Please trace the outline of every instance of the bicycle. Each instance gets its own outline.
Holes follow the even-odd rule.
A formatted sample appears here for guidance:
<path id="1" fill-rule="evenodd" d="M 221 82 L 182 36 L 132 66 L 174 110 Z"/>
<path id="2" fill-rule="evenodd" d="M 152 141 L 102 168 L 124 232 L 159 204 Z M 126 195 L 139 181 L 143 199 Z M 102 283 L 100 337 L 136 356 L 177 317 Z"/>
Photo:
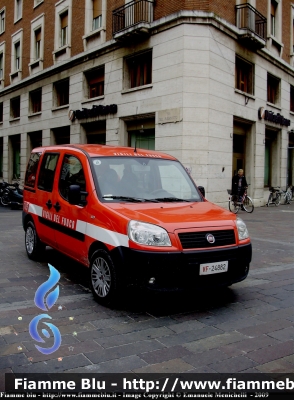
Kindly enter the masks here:
<path id="1" fill-rule="evenodd" d="M 267 201 L 266 206 L 270 206 L 268 205 L 273 204 L 276 206 L 280 205 L 282 199 L 283 201 L 282 205 L 283 204 L 290 204 L 290 203 L 292 199 L 292 186 L 290 186 L 285 190 L 284 190 L 279 187 L 271 187 L 269 188 L 270 194 Z"/>
<path id="2" fill-rule="evenodd" d="M 270 204 L 275 204 L 273 205 L 277 206 L 280 204 L 281 198 L 281 191 L 279 187 L 270 187 L 269 189 L 270 193 L 266 205 L 268 208 Z"/>
<path id="3" fill-rule="evenodd" d="M 236 194 L 232 194 L 232 191 L 228 189 L 227 191 L 230 196 L 229 199 L 229 210 L 234 213 L 237 214 L 240 208 L 248 213 L 252 213 L 254 209 L 254 205 L 252 200 L 247 194 L 247 188 L 245 188 L 245 190 L 241 200 L 240 200 L 238 195 Z"/>

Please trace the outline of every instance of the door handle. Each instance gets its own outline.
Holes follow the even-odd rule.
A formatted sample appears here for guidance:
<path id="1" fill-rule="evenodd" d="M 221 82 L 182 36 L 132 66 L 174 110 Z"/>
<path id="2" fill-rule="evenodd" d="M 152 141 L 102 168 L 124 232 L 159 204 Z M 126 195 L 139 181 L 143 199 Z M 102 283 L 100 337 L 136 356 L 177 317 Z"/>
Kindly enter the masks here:
<path id="1" fill-rule="evenodd" d="M 52 207 L 52 203 L 50 199 L 45 203 L 47 205 L 48 209 L 51 209 Z"/>
<path id="2" fill-rule="evenodd" d="M 56 209 L 57 213 L 61 208 L 60 204 L 58 203 L 60 202 L 55 202 L 57 203 L 52 206 Z"/>

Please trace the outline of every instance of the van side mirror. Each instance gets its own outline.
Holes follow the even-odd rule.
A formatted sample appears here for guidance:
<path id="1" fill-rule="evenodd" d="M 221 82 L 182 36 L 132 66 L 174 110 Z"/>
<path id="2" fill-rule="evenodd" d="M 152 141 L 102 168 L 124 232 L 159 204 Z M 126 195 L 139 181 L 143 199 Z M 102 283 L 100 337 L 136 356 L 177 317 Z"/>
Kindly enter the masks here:
<path id="1" fill-rule="evenodd" d="M 202 186 L 198 186 L 199 191 L 200 191 L 204 198 L 205 198 L 205 188 Z"/>
<path id="2" fill-rule="evenodd" d="M 77 205 L 81 203 L 81 189 L 79 185 L 70 185 L 69 187 L 68 196 L 68 200 L 71 205 Z"/>

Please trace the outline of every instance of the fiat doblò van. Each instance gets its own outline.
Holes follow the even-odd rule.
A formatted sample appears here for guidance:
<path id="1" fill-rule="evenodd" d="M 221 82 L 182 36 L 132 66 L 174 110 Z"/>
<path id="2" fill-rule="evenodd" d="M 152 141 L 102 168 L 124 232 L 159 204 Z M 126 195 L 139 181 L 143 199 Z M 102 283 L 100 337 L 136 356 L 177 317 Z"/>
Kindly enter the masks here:
<path id="1" fill-rule="evenodd" d="M 25 177 L 23 215 L 23 227 L 25 231 L 25 245 L 28 257 L 34 259 L 44 250 L 46 245 L 50 246 L 83 264 L 89 268 L 91 288 L 96 299 L 103 304 L 109 302 L 129 284 L 138 284 L 155 289 L 177 289 L 231 284 L 245 279 L 248 274 L 252 250 L 249 236 L 245 223 L 234 214 L 206 200 L 181 163 L 172 156 L 154 151 L 130 148 L 98 145 L 61 145 L 36 148 L 31 153 Z"/>

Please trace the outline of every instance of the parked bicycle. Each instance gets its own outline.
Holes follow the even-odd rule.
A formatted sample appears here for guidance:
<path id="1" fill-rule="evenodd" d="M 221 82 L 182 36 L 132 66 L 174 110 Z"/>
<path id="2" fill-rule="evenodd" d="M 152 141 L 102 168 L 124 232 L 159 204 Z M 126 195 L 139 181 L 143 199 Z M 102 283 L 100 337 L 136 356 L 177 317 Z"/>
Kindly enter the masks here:
<path id="1" fill-rule="evenodd" d="M 281 201 L 283 201 L 283 204 L 290 204 L 290 203 L 292 199 L 292 186 L 288 186 L 287 190 L 283 190 L 279 187 L 270 187 L 269 189 L 270 193 L 266 205 L 267 207 L 272 204 L 276 206 L 280 206 Z"/>
<path id="2" fill-rule="evenodd" d="M 234 213 L 237 214 L 240 209 L 244 210 L 248 213 L 252 213 L 254 209 L 254 205 L 252 200 L 247 194 L 247 188 L 245 188 L 243 196 L 241 198 L 236 194 L 232 194 L 232 191 L 228 189 L 229 199 L 229 210 Z"/>

